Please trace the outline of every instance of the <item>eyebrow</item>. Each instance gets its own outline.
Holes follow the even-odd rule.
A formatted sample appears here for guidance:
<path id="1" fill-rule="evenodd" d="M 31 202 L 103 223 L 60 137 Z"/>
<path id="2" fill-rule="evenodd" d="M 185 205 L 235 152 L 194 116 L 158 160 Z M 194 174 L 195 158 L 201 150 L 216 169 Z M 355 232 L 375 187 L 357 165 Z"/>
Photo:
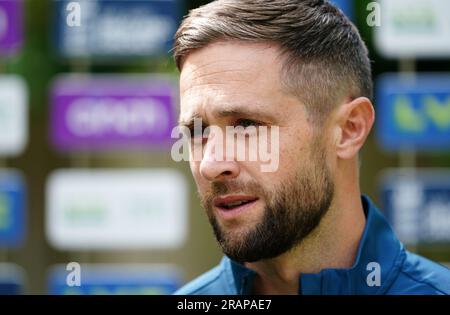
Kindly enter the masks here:
<path id="1" fill-rule="evenodd" d="M 191 118 L 185 119 L 181 119 L 181 116 L 178 122 L 179 127 L 180 126 L 183 126 L 190 127 L 194 125 L 194 121 L 197 119 L 202 119 L 201 115 L 200 115 L 197 113 L 194 114 L 189 117 Z"/>
<path id="2" fill-rule="evenodd" d="M 272 121 L 275 119 L 272 115 L 251 109 L 243 107 L 236 108 L 225 108 L 215 111 L 214 116 L 219 119 L 221 118 L 236 117 L 244 117 L 248 119 L 252 119 L 262 121 Z M 186 119 L 179 119 L 179 126 L 189 126 L 193 125 L 195 119 L 202 119 L 201 115 L 195 112 L 190 118 Z"/>

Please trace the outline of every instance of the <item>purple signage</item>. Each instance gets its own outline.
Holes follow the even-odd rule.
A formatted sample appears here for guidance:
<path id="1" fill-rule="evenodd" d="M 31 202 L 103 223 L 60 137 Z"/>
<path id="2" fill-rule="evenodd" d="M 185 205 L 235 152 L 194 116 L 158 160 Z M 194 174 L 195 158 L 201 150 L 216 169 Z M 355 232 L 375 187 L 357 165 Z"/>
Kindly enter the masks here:
<path id="1" fill-rule="evenodd" d="M 0 55 L 6 55 L 14 53 L 19 49 L 22 42 L 22 37 L 23 7 L 22 0 L 0 0 Z"/>
<path id="2" fill-rule="evenodd" d="M 151 76 L 85 75 L 65 75 L 57 79 L 52 86 L 51 97 L 51 139 L 54 146 L 58 149 L 64 151 L 82 151 L 117 150 L 167 148 L 172 144 L 171 132 L 176 125 L 176 99 L 177 91 L 175 82 L 167 78 Z"/>

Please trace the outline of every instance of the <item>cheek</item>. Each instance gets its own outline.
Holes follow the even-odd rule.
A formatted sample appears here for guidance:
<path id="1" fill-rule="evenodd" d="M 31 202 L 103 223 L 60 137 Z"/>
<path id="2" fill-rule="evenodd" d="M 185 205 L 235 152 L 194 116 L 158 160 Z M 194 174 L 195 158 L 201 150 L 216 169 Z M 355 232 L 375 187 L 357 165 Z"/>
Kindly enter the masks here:
<path id="1" fill-rule="evenodd" d="M 189 163 L 190 165 L 190 169 L 197 186 L 200 186 L 202 180 L 200 172 L 200 162 L 193 161 L 192 158 Z"/>
<path id="2" fill-rule="evenodd" d="M 285 133 L 280 136 L 280 145 L 279 149 L 280 153 L 280 166 L 279 171 L 285 173 L 286 171 L 291 172 L 294 170 L 299 168 L 300 166 L 310 162 L 309 155 L 310 157 L 310 140 L 308 136 L 299 132 L 298 133 L 290 131 Z"/>
<path id="3" fill-rule="evenodd" d="M 197 192 L 202 196 L 210 190 L 211 183 L 204 177 L 201 175 L 200 170 L 200 166 L 201 162 L 192 162 L 191 160 L 190 164 L 190 168 L 197 188 Z"/>

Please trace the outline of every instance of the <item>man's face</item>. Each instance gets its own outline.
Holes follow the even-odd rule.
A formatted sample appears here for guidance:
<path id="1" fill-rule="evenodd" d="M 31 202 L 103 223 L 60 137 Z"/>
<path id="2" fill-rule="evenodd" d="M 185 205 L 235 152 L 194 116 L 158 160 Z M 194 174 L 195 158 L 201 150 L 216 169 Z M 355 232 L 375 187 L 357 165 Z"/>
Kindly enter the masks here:
<path id="1" fill-rule="evenodd" d="M 190 124 L 194 118 L 201 118 L 204 126 L 215 126 L 225 132 L 226 126 L 267 126 L 269 135 L 274 126 L 278 127 L 279 164 L 275 172 L 261 172 L 261 161 L 242 161 L 233 156 L 225 156 L 218 161 L 213 149 L 219 140 L 216 134 L 203 140 L 201 160 L 193 159 L 193 143 L 190 148 L 190 166 L 197 185 L 200 198 L 219 242 L 225 254 L 236 261 L 249 262 L 276 257 L 294 247 L 317 226 L 331 204 L 334 190 L 325 142 L 326 134 L 314 131 L 304 106 L 298 99 L 284 90 L 280 82 L 281 59 L 275 46 L 229 42 L 222 42 L 209 45 L 188 55 L 183 65 L 180 80 L 180 124 Z M 235 145 L 225 136 L 222 140 L 224 146 Z M 247 137 L 260 137 L 259 133 L 253 133 Z M 268 137 L 270 143 L 275 140 Z"/>

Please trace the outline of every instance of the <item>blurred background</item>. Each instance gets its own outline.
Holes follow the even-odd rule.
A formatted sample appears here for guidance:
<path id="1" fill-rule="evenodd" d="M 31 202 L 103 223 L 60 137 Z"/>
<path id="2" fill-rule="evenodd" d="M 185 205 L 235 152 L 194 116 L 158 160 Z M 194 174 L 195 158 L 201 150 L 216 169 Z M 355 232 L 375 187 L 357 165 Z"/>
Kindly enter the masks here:
<path id="1" fill-rule="evenodd" d="M 168 294 L 218 263 L 222 254 L 197 199 L 195 186 L 187 162 L 174 162 L 170 155 L 172 142 L 171 131 L 178 120 L 178 74 L 170 53 L 173 35 L 181 19 L 188 11 L 209 1 L 91 0 L 77 1 L 55 0 L 0 0 L 0 294 Z M 362 191 L 371 197 L 385 213 L 400 238 L 410 250 L 443 263 L 450 261 L 450 0 L 401 0 L 389 1 L 334 1 L 357 25 L 370 50 L 376 91 L 377 124 L 362 153 L 361 181 Z"/>

